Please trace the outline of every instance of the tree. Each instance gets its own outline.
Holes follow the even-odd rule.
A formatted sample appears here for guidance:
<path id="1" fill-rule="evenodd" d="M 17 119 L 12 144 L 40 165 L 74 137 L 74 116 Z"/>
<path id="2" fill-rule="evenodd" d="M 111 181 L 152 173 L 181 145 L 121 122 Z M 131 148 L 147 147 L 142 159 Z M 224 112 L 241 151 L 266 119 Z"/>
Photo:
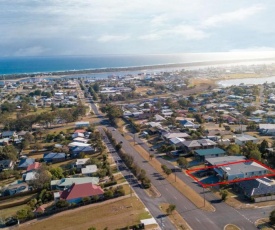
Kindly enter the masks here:
<path id="1" fill-rule="evenodd" d="M 89 203 L 91 200 L 91 198 L 89 197 L 83 197 L 82 200 L 83 203 Z"/>
<path id="2" fill-rule="evenodd" d="M 177 160 L 178 165 L 182 168 L 187 168 L 189 163 L 188 162 L 185 157 L 179 157 Z"/>
<path id="3" fill-rule="evenodd" d="M 274 226 L 275 222 L 275 210 L 273 210 L 270 214 L 269 219 L 270 221 Z"/>
<path id="4" fill-rule="evenodd" d="M 221 198 L 224 202 L 226 200 L 228 195 L 228 191 L 224 189 L 221 189 L 220 192 Z"/>
<path id="5" fill-rule="evenodd" d="M 57 201 L 55 205 L 57 208 L 61 208 L 68 207 L 70 205 L 68 201 L 64 200 L 60 200 L 58 201 Z"/>
<path id="6" fill-rule="evenodd" d="M 60 167 L 53 167 L 49 170 L 52 176 L 53 181 L 54 180 L 64 178 L 63 171 L 64 170 Z"/>
<path id="7" fill-rule="evenodd" d="M 35 143 L 34 147 L 37 152 L 43 148 L 43 145 L 42 144 L 37 142 L 38 143 Z"/>
<path id="8" fill-rule="evenodd" d="M 37 171 L 37 173 L 35 175 L 35 179 L 31 181 L 31 185 L 35 188 L 39 189 L 44 188 L 48 186 L 50 181 L 52 177 L 51 173 L 48 171 L 46 167 L 42 165 Z"/>
<path id="9" fill-rule="evenodd" d="M 252 150 L 248 156 L 250 156 L 248 157 L 259 161 L 261 160 L 261 152 L 259 150 L 255 149 L 256 150 Z"/>
<path id="10" fill-rule="evenodd" d="M 33 142 L 34 138 L 34 136 L 29 132 L 27 132 L 24 136 L 24 140 L 28 141 L 29 143 Z"/>
<path id="11" fill-rule="evenodd" d="M 226 149 L 226 150 L 229 156 L 230 155 L 240 155 L 241 149 L 240 151 L 240 146 L 236 144 L 230 144 Z"/>
<path id="12" fill-rule="evenodd" d="M 243 114 L 247 116 L 251 116 L 252 112 L 253 112 L 257 109 L 256 108 L 255 106 L 250 106 L 246 107 L 246 108 Z"/>
<path id="13" fill-rule="evenodd" d="M 168 209 L 167 207 L 166 211 L 168 215 L 172 214 L 172 212 L 176 209 L 176 205 L 172 204 L 169 204 Z"/>
<path id="14" fill-rule="evenodd" d="M 259 151 L 263 154 L 265 154 L 267 150 L 267 149 L 269 146 L 269 144 L 267 140 L 266 142 L 265 138 L 261 143 L 259 147 Z"/>

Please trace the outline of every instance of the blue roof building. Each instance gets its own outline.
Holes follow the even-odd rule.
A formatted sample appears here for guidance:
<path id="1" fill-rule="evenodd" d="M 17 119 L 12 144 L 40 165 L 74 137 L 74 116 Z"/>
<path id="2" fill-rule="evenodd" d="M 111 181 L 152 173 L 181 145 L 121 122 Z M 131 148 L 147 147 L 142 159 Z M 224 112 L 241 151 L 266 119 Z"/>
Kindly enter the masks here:
<path id="1" fill-rule="evenodd" d="M 95 149 L 91 146 L 76 146 L 72 148 L 71 151 L 72 154 L 71 155 L 72 157 L 76 157 L 77 156 L 82 152 L 86 154 L 91 154 L 95 152 Z"/>
<path id="2" fill-rule="evenodd" d="M 35 159 L 31 158 L 28 158 L 20 160 L 19 165 L 18 163 L 18 168 L 21 169 L 27 169 L 27 167 L 35 162 Z"/>
<path id="3" fill-rule="evenodd" d="M 43 157 L 43 160 L 48 163 L 55 162 L 57 162 L 62 161 L 66 159 L 66 154 L 64 153 L 57 153 L 52 152 L 48 153 L 45 153 Z"/>
<path id="4" fill-rule="evenodd" d="M 217 148 L 213 148 L 209 149 L 199 149 L 194 151 L 195 156 L 198 156 L 196 157 L 203 161 L 208 158 L 220 157 L 225 156 L 225 151 L 223 149 Z"/>

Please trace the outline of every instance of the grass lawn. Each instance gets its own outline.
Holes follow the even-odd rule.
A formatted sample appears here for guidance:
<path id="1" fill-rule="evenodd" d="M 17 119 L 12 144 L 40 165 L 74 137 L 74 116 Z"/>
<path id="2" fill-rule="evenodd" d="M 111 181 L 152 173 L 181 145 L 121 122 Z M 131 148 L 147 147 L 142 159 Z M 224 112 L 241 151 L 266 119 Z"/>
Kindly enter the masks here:
<path id="1" fill-rule="evenodd" d="M 175 209 L 173 212 L 173 213 L 168 216 L 168 217 L 172 223 L 176 228 L 176 229 L 189 230 L 191 229 L 187 223 L 182 217 Z M 160 208 L 161 211 L 165 214 L 166 214 L 166 211 L 169 206 L 170 205 L 166 203 L 162 203 L 164 204 L 161 204 L 159 208 Z"/>
<path id="2" fill-rule="evenodd" d="M 97 229 L 104 229 L 106 226 L 109 229 L 113 229 L 125 227 L 131 225 L 140 223 L 140 220 L 144 218 L 152 218 L 145 209 L 144 205 L 141 202 L 136 196 L 114 200 L 110 200 L 103 203 L 99 204 L 90 205 L 79 208 L 72 210 L 66 211 L 45 219 L 31 224 L 27 223 L 20 226 L 20 229 L 25 230 L 41 229 L 46 230 L 53 230 L 51 229 L 60 230 L 58 229 L 67 230 L 86 230 L 91 227 L 95 227 Z"/>
<path id="3" fill-rule="evenodd" d="M 72 160 L 56 163 L 50 165 L 55 168 L 56 167 L 60 167 L 64 169 L 69 169 L 67 168 L 77 160 L 75 159 L 70 159 Z"/>
<path id="4" fill-rule="evenodd" d="M 122 174 L 120 173 L 119 173 L 114 176 L 114 177 L 118 184 L 125 182 L 126 180 Z"/>
<path id="5" fill-rule="evenodd" d="M 17 206 L 5 209 L 1 209 L 0 212 L 0 218 L 3 218 L 4 219 L 8 217 L 16 215 L 17 211 L 18 211 L 27 207 L 29 207 L 29 206 L 25 204 L 23 205 Z"/>
<path id="6" fill-rule="evenodd" d="M 9 184 L 15 181 L 17 179 L 14 177 L 13 177 L 3 180 L 0 181 L 0 186 L 4 186 Z"/>
<path id="7" fill-rule="evenodd" d="M 2 200 L 0 204 L 0 207 L 2 207 L 2 205 L 5 205 L 20 202 L 18 201 L 22 201 L 30 199 L 32 197 L 34 198 L 38 195 L 36 194 L 32 194 L 30 195 L 15 197 L 11 197 L 10 199 Z"/>

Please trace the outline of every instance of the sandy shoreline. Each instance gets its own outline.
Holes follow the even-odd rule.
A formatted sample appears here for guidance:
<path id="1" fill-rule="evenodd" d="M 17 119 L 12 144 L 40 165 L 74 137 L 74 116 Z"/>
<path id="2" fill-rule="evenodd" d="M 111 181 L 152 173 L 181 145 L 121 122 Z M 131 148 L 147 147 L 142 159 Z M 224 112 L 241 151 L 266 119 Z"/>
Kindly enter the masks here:
<path id="1" fill-rule="evenodd" d="M 248 62 L 252 62 L 271 61 L 275 60 L 274 58 L 265 58 L 263 59 L 254 59 L 232 60 L 212 61 L 202 62 L 182 63 L 172 64 L 168 64 L 152 65 L 144 66 L 124 67 L 110 68 L 90 69 L 65 71 L 49 72 L 32 73 L 18 74 L 11 74 L 1 75 L 0 77 L 1 79 L 12 80 L 24 79 L 41 75 L 45 77 L 53 78 L 66 77 L 75 75 L 96 74 L 102 74 L 118 72 L 123 72 L 127 73 L 129 71 L 138 71 L 155 70 L 162 69 L 191 67 L 202 66 L 214 65 L 231 64 L 235 64 Z"/>

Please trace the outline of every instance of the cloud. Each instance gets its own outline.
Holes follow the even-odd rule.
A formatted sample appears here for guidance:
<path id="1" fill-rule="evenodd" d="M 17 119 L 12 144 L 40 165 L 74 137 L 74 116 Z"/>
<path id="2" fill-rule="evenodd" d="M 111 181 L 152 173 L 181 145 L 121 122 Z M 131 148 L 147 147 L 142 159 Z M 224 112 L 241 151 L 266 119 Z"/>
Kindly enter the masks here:
<path id="1" fill-rule="evenodd" d="M 164 39 L 168 37 L 171 38 L 171 37 L 184 39 L 187 40 L 201 40 L 206 38 L 210 36 L 209 34 L 202 30 L 190 25 L 178 25 L 180 26 L 175 26 L 168 29 L 159 30 L 152 33 L 146 34 L 139 37 L 139 39 L 144 40 L 150 40 L 148 41 L 158 40 L 162 38 Z"/>
<path id="2" fill-rule="evenodd" d="M 228 51 L 230 52 L 274 52 L 275 50 L 275 48 L 274 47 L 258 46 L 253 46 L 255 47 L 250 47 L 238 49 L 234 49 Z"/>
<path id="3" fill-rule="evenodd" d="M 127 40 L 131 37 L 128 35 L 102 35 L 104 36 L 100 36 L 97 41 L 102 42 L 117 42 Z"/>
<path id="4" fill-rule="evenodd" d="M 212 27 L 223 26 L 225 22 L 226 23 L 237 22 L 243 20 L 244 20 L 258 13 L 264 9 L 266 9 L 261 5 L 254 5 L 254 6 L 243 8 L 230 12 L 220 14 L 212 16 L 206 19 L 202 24 L 203 27 Z"/>
<path id="5" fill-rule="evenodd" d="M 22 48 L 18 49 L 14 54 L 14 56 L 38 56 L 45 53 L 45 52 L 49 50 L 41 46 L 32 46 L 34 47 L 30 47 Z"/>
<path id="6" fill-rule="evenodd" d="M 161 39 L 161 37 L 162 37 L 160 33 L 151 33 L 137 37 L 141 40 L 145 40 L 152 41 Z"/>
<path id="7" fill-rule="evenodd" d="M 173 34 L 182 36 L 184 39 L 189 40 L 200 40 L 209 37 L 209 34 L 208 34 L 204 31 L 195 27 L 196 26 L 186 25 L 180 25 L 168 30 L 167 30 L 163 32 L 172 35 L 174 35 Z"/>

